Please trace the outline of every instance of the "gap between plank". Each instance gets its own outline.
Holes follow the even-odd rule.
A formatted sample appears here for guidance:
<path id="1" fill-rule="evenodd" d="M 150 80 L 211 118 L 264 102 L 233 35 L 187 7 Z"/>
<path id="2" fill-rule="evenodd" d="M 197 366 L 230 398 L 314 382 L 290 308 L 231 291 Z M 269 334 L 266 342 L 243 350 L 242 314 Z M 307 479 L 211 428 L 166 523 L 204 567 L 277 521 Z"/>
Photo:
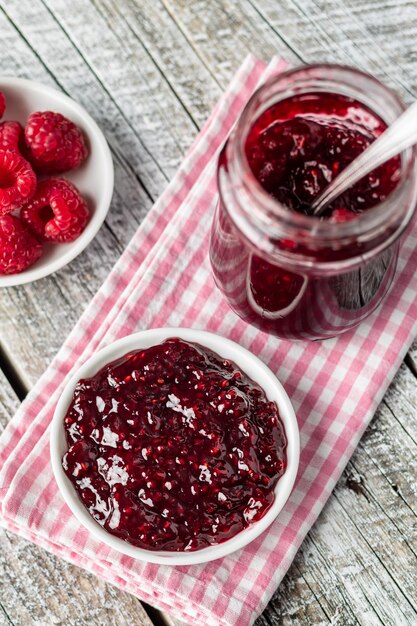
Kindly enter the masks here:
<path id="1" fill-rule="evenodd" d="M 132 126 L 122 110 L 89 62 L 79 46 L 74 41 L 60 20 L 54 14 L 45 0 L 39 0 L 43 5 L 57 25 L 61 30 L 89 69 L 102 88 L 117 108 L 122 116 L 142 144 L 141 140 L 134 127 Z M 199 127 L 192 114 L 188 109 L 185 104 L 177 93 L 165 74 L 148 49 L 144 42 L 138 36 L 131 26 L 126 20 L 123 14 L 120 14 L 128 29 L 139 42 L 145 52 L 151 61 L 159 71 L 166 82 L 169 88 L 178 101 L 180 105 L 189 118 L 194 127 L 198 131 Z M 164 176 L 165 174 L 150 152 L 144 147 L 145 149 L 161 171 Z M 103 14 L 95 7 L 99 13 L 103 18 Z M 12 22 L 15 27 L 17 26 Z"/>
<path id="2" fill-rule="evenodd" d="M 415 378 L 417 378 L 417 365 L 411 356 L 409 352 L 408 352 L 404 358 L 404 362 Z"/>
<path id="3" fill-rule="evenodd" d="M 0 602 L 0 609 L 1 611 L 4 615 L 7 621 L 7 623 L 11 625 L 11 626 L 15 626 L 15 624 L 11 619 L 3 605 Z"/>
<path id="4" fill-rule="evenodd" d="M 172 8 L 167 0 L 160 0 L 162 6 L 165 8 L 166 12 L 171 20 L 176 26 L 190 47 L 195 53 L 198 58 L 207 70 L 221 90 L 226 87 L 220 83 L 213 69 L 204 57 L 204 55 L 199 51 L 198 47 L 192 40 L 189 36 L 186 28 L 179 18 L 176 17 L 175 12 Z"/>
<path id="5" fill-rule="evenodd" d="M 148 604 L 141 600 L 141 603 L 150 620 L 152 621 L 155 626 L 175 626 L 175 625 L 171 618 L 166 614 L 160 610 Z"/>
<path id="6" fill-rule="evenodd" d="M 171 92 L 178 101 L 180 105 L 189 118 L 194 127 L 197 132 L 200 130 L 200 126 L 185 103 L 177 92 L 161 66 L 154 57 L 147 45 L 139 36 L 135 29 L 131 25 L 122 12 L 120 17 L 124 22 L 127 28 L 132 35 L 140 44 L 165 81 Z"/>
<path id="7" fill-rule="evenodd" d="M 401 587 L 394 575 L 390 572 L 383 559 L 375 550 L 369 542 L 366 536 L 357 523 L 350 517 L 349 512 L 346 507 L 342 502 L 337 492 L 333 491 L 333 496 L 344 511 L 348 516 L 356 530 L 371 552 L 382 567 L 395 589 L 399 592 L 399 596 L 404 598 L 409 608 L 417 615 L 417 608 L 413 604 Z M 380 617 L 376 609 L 376 608 L 368 598 L 368 601 L 373 608 L 376 614 Z"/>
<path id="8" fill-rule="evenodd" d="M 11 387 L 20 401 L 23 401 L 29 390 L 29 385 L 25 383 L 22 377 L 19 373 L 13 361 L 8 354 L 4 345 L 0 342 L 0 370 L 2 371 Z"/>
<path id="9" fill-rule="evenodd" d="M 260 10 L 256 4 L 256 0 L 247 0 L 249 4 L 253 9 L 259 16 L 272 30 L 285 46 L 287 46 L 290 51 L 294 54 L 301 63 L 306 63 L 305 59 L 301 55 L 289 42 L 273 23 L 268 21 L 261 9 Z"/>

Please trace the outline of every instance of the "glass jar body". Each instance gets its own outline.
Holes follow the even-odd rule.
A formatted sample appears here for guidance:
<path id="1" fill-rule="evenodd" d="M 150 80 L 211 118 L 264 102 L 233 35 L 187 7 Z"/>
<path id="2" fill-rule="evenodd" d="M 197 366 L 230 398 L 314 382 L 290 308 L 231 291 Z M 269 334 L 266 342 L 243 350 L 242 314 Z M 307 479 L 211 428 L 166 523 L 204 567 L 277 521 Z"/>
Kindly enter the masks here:
<path id="1" fill-rule="evenodd" d="M 218 169 L 219 200 L 213 222 L 210 246 L 210 259 L 216 283 L 233 310 L 243 319 L 267 332 L 288 339 L 325 339 L 345 332 L 356 326 L 378 307 L 391 286 L 396 270 L 401 234 L 409 224 L 415 209 L 417 190 L 414 152 L 402 157 L 402 178 L 395 193 L 388 197 L 383 204 L 373 208 L 348 224 L 329 225 L 307 216 L 294 214 L 280 207 L 259 188 L 245 168 L 243 153 L 244 137 L 266 104 L 287 96 L 295 76 L 298 90 L 329 90 L 328 82 L 341 93 L 346 92 L 359 100 L 365 91 L 367 104 L 389 124 L 402 112 L 403 105 L 390 91 L 372 78 L 350 69 L 333 66 L 311 66 L 302 70 L 287 73 L 283 78 L 262 87 L 248 104 L 237 126 L 221 152 Z"/>
<path id="2" fill-rule="evenodd" d="M 315 276 L 313 272 L 300 273 L 289 270 L 287 264 L 279 264 L 276 260 L 262 255 L 242 237 L 231 220 L 221 200 L 214 218 L 211 236 L 210 255 L 212 268 L 216 284 L 231 307 L 242 319 L 266 332 L 288 339 L 301 340 L 305 339 L 314 340 L 329 338 L 352 329 L 374 311 L 386 294 L 392 282 L 396 269 L 399 245 L 398 239 L 386 249 L 380 252 L 357 268 L 349 271 L 335 271 L 327 276 Z M 262 305 L 268 298 L 268 292 L 277 288 L 277 284 L 288 285 L 284 296 L 275 299 L 279 307 L 275 311 L 266 309 Z"/>

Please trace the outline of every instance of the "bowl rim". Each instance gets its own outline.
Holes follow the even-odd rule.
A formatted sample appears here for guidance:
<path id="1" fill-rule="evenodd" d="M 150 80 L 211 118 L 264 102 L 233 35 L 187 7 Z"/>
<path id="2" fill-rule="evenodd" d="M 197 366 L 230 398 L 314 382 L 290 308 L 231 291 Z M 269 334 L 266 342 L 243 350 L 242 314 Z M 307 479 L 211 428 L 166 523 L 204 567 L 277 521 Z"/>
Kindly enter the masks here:
<path id="1" fill-rule="evenodd" d="M 300 443 L 298 423 L 292 404 L 282 385 L 267 365 L 247 349 L 233 341 L 220 335 L 206 331 L 179 327 L 166 327 L 140 331 L 117 340 L 96 352 L 78 368 L 70 374 L 56 406 L 50 429 L 50 451 L 53 473 L 61 494 L 71 511 L 82 525 L 97 539 L 119 552 L 146 562 L 170 565 L 190 565 L 208 562 L 223 557 L 244 547 L 265 531 L 276 518 L 286 503 L 293 489 L 299 466 Z M 277 401 L 287 440 L 287 468 L 275 487 L 275 501 L 262 518 L 224 542 L 190 552 L 154 551 L 137 547 L 109 533 L 98 524 L 83 505 L 71 482 L 64 473 L 61 463 L 62 455 L 67 448 L 63 425 L 63 419 L 72 397 L 75 386 L 80 378 L 91 376 L 107 363 L 133 350 L 144 348 L 160 343 L 171 337 L 178 337 L 184 340 L 198 343 L 237 363 L 249 377 L 262 385 L 268 397 Z"/>
<path id="2" fill-rule="evenodd" d="M 95 121 L 82 105 L 61 91 L 50 86 L 29 79 L 0 75 L 0 88 L 5 87 L 20 88 L 52 97 L 51 109 L 54 109 L 54 103 L 58 102 L 71 109 L 82 119 L 84 131 L 91 144 L 91 136 L 97 142 L 103 164 L 103 170 L 100 178 L 101 198 L 97 205 L 95 210 L 85 229 L 77 239 L 70 243 L 70 247 L 56 259 L 40 267 L 33 266 L 22 272 L 16 274 L 0 275 L 0 288 L 22 285 L 36 281 L 58 271 L 76 258 L 92 241 L 101 227 L 109 211 L 114 188 L 114 165 L 109 146 L 101 129 Z M 67 172 L 56 175 L 65 177 Z"/>

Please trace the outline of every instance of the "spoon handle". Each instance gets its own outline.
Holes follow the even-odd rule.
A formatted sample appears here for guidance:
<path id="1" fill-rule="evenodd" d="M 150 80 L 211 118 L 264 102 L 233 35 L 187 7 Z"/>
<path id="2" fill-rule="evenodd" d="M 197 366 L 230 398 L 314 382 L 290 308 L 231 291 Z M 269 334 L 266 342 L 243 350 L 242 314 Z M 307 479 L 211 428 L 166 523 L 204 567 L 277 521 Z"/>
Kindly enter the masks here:
<path id="1" fill-rule="evenodd" d="M 417 102 L 415 102 L 376 140 L 335 178 L 314 201 L 312 205 L 314 216 L 319 216 L 328 204 L 366 175 L 383 163 L 404 150 L 417 143 Z"/>

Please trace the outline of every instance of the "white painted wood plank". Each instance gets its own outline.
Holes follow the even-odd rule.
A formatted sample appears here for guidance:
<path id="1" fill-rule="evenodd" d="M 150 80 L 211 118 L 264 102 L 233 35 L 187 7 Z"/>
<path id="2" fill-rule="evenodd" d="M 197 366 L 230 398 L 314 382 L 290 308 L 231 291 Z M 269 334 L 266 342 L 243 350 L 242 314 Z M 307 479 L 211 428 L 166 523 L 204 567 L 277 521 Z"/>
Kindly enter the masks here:
<path id="1" fill-rule="evenodd" d="M 68 626 L 130 626 L 153 626 L 137 598 L 121 591 L 82 570 L 63 561 L 10 533 L 0 529 L 0 603 L 10 622 L 16 626 L 51 626 L 55 624 L 64 624 Z M 2 613 L 0 607 L 0 621 Z"/>
<path id="2" fill-rule="evenodd" d="M 351 64 L 370 72 L 398 91 L 408 100 L 416 95 L 416 81 L 417 60 L 413 54 L 416 31 L 417 5 L 413 2 L 400 2 L 386 3 L 380 0 L 371 0 L 370 2 L 338 0 L 281 0 L 279 4 L 272 0 L 249 0 L 259 13 L 285 40 L 288 46 L 305 62 L 337 62 Z"/>

